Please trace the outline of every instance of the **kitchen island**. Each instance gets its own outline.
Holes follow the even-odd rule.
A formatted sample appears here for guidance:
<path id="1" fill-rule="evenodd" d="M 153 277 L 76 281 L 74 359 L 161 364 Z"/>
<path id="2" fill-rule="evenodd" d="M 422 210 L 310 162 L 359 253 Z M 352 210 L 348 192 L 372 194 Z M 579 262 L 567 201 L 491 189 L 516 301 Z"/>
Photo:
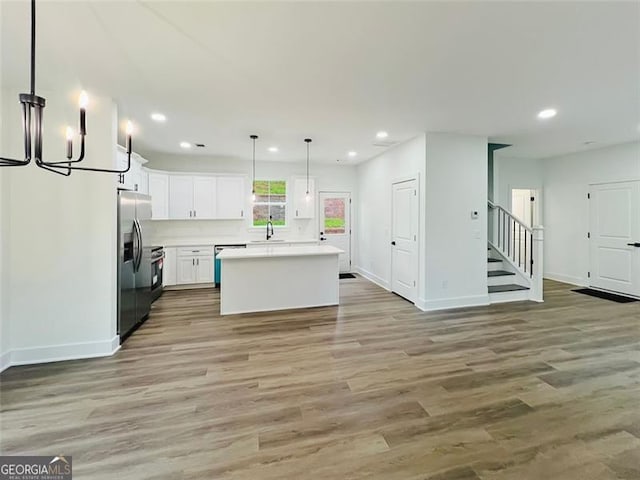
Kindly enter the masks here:
<path id="1" fill-rule="evenodd" d="M 334 305 L 339 304 L 339 263 L 338 258 L 342 250 L 328 245 L 313 245 L 311 246 L 270 246 L 247 249 L 227 249 L 219 253 L 217 258 L 221 260 L 221 276 L 220 309 L 221 315 Z"/>

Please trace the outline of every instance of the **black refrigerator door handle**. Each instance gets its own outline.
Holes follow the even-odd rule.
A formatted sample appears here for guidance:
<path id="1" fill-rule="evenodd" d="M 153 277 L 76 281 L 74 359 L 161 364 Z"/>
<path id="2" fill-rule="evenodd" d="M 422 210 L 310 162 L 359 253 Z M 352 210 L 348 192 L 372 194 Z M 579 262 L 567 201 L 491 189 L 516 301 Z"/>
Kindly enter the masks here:
<path id="1" fill-rule="evenodd" d="M 629 243 L 626 245 L 631 246 L 635 247 L 640 248 L 640 242 L 636 242 L 632 243 Z"/>

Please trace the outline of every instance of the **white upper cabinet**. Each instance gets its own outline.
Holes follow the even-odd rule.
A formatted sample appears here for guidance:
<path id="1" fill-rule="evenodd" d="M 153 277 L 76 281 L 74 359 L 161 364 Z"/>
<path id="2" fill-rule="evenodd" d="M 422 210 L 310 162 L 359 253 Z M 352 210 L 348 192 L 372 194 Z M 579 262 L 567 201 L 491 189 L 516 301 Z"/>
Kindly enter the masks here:
<path id="1" fill-rule="evenodd" d="M 170 175 L 169 180 L 169 219 L 185 219 L 194 218 L 193 211 L 193 177 L 189 176 L 175 175 Z"/>
<path id="2" fill-rule="evenodd" d="M 244 218 L 246 204 L 245 177 L 235 176 L 219 176 L 217 179 L 217 211 L 216 218 L 223 219 L 240 219 Z"/>
<path id="3" fill-rule="evenodd" d="M 168 219 L 245 219 L 247 200 L 245 177 L 238 175 L 193 175 L 173 173 L 167 173 L 140 169 L 141 180 L 140 185 L 148 189 L 148 193 L 152 198 L 152 218 L 157 220 Z M 139 190 L 144 193 L 147 191 Z"/>
<path id="4" fill-rule="evenodd" d="M 216 177 L 210 176 L 200 176 L 170 175 L 169 190 L 169 218 L 174 219 L 216 219 L 216 190 L 217 184 Z"/>
<path id="5" fill-rule="evenodd" d="M 293 218 L 298 219 L 309 219 L 315 217 L 315 205 L 316 201 L 315 186 L 315 180 L 312 178 L 309 179 L 309 197 L 307 198 L 307 178 L 294 178 L 294 205 Z"/>
<path id="6" fill-rule="evenodd" d="M 216 177 L 203 177 L 197 176 L 193 178 L 193 218 L 200 219 L 212 219 L 216 218 L 216 192 L 217 186 Z"/>
<path id="7" fill-rule="evenodd" d="M 148 177 L 149 195 L 151 196 L 152 214 L 152 219 L 157 220 L 169 219 L 169 175 L 162 173 L 157 173 L 149 172 Z"/>

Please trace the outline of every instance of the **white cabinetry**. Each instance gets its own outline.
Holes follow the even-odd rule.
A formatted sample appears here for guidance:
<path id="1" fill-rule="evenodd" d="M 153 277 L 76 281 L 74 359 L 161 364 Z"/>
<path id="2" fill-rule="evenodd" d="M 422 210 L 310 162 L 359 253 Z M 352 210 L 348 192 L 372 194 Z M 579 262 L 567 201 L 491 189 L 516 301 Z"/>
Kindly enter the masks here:
<path id="1" fill-rule="evenodd" d="M 168 248 L 164 248 L 165 257 L 163 262 L 163 286 L 171 286 L 177 284 L 176 259 L 176 248 L 170 247 Z"/>
<path id="2" fill-rule="evenodd" d="M 169 178 L 169 219 L 178 219 L 193 218 L 193 178 L 189 176 L 171 175 Z"/>
<path id="3" fill-rule="evenodd" d="M 195 246 L 193 247 L 181 247 L 177 249 L 177 284 L 211 283 L 214 281 L 213 260 L 213 247 L 209 246 Z"/>
<path id="4" fill-rule="evenodd" d="M 197 176 L 193 178 L 193 212 L 194 218 L 211 219 L 216 218 L 216 197 L 217 181 L 216 177 L 211 177 Z"/>
<path id="5" fill-rule="evenodd" d="M 315 204 L 316 200 L 315 189 L 315 181 L 311 177 L 309 180 L 309 195 L 307 198 L 307 182 L 306 178 L 296 178 L 294 181 L 294 205 L 293 218 L 298 219 L 309 219 L 315 217 Z"/>
<path id="6" fill-rule="evenodd" d="M 149 188 L 143 184 L 144 176 L 142 170 L 142 164 L 147 161 L 137 154 L 133 153 L 131 156 L 131 163 L 128 171 L 117 176 L 118 186 L 133 191 L 144 192 Z M 118 146 L 116 156 L 116 167 L 118 170 L 122 170 L 126 169 L 128 162 L 128 156 L 126 152 L 122 147 Z"/>
<path id="7" fill-rule="evenodd" d="M 169 186 L 169 218 L 174 219 L 212 219 L 216 218 L 216 177 L 206 176 L 198 176 L 170 175 Z"/>
<path id="8" fill-rule="evenodd" d="M 217 179 L 217 209 L 216 218 L 221 219 L 240 219 L 244 218 L 245 204 L 246 197 L 244 177 L 238 176 L 219 176 Z"/>
<path id="9" fill-rule="evenodd" d="M 169 219 L 169 175 L 162 173 L 154 173 L 150 172 L 148 175 L 149 195 L 151 196 L 152 212 L 152 219 L 157 220 Z"/>

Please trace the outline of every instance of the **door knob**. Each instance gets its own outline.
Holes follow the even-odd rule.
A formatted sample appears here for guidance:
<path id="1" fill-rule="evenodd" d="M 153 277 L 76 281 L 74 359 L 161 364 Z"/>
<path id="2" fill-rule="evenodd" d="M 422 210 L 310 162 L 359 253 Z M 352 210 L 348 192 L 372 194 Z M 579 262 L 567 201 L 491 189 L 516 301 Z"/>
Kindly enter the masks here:
<path id="1" fill-rule="evenodd" d="M 397 242 L 393 241 L 392 240 L 391 245 L 395 246 L 397 244 L 395 243 Z"/>
<path id="2" fill-rule="evenodd" d="M 632 243 L 629 243 L 626 245 L 631 246 L 635 247 L 640 248 L 640 242 L 636 242 Z"/>

